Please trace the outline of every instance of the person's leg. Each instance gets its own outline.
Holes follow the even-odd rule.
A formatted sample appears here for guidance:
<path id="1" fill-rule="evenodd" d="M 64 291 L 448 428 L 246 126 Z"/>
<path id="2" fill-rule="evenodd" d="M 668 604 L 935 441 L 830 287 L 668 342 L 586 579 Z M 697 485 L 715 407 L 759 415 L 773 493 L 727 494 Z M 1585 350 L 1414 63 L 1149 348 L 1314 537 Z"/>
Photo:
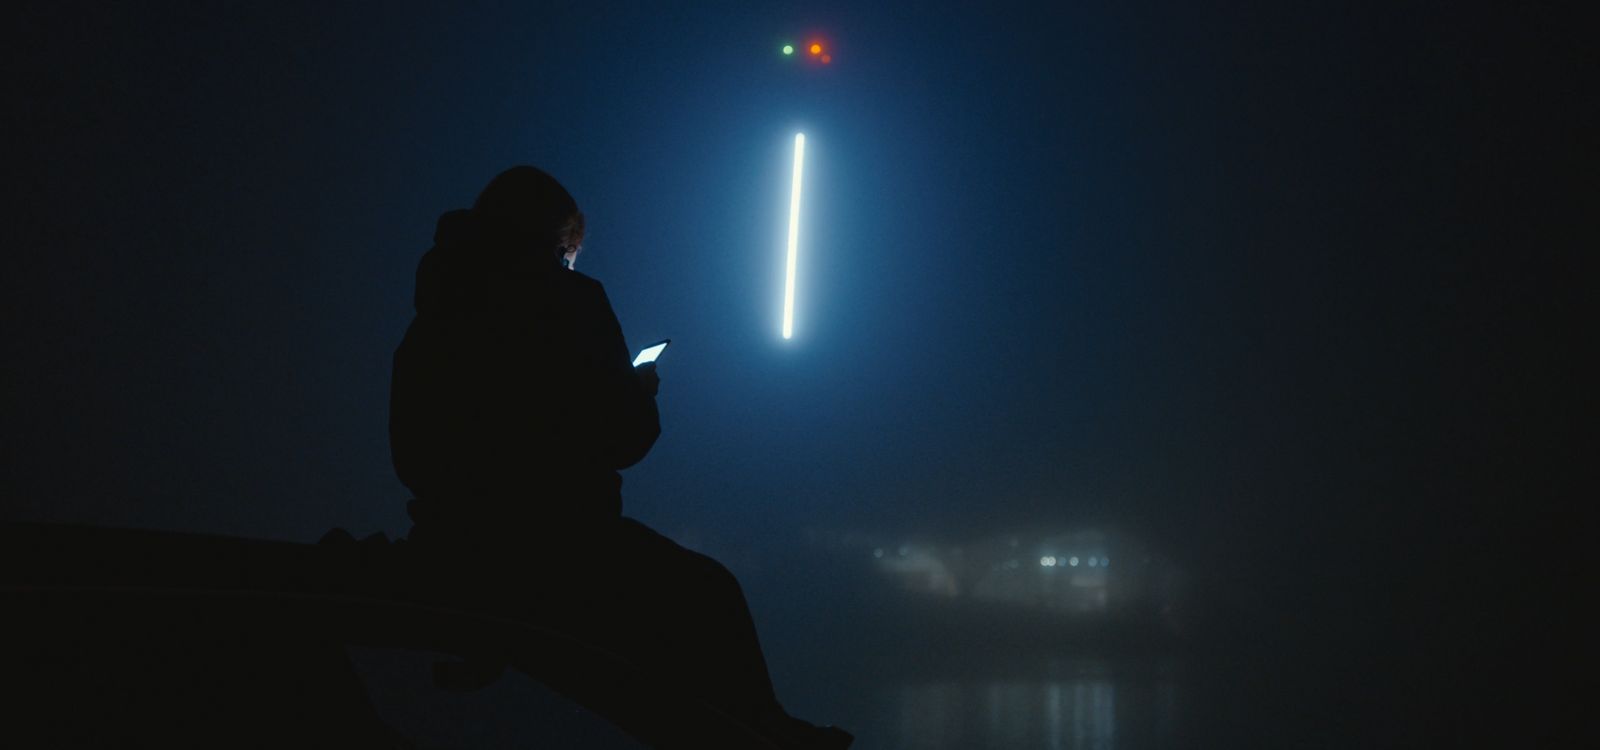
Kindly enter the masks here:
<path id="1" fill-rule="evenodd" d="M 637 627 L 629 628 L 637 645 L 654 652 L 638 657 L 682 680 L 714 702 L 746 720 L 783 711 L 777 701 L 749 608 L 740 585 L 729 569 L 709 557 L 687 549 L 634 520 L 624 518 L 618 527 L 616 552 L 623 567 L 624 590 L 637 602 Z"/>

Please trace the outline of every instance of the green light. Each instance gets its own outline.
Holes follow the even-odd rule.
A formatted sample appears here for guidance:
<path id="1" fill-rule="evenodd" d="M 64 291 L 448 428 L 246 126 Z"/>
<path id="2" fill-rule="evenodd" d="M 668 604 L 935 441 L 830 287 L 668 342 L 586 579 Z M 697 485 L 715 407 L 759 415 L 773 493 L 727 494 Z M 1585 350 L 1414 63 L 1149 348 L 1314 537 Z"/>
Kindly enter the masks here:
<path id="1" fill-rule="evenodd" d="M 792 55 L 794 52 L 794 47 L 787 44 L 783 46 L 782 51 L 784 55 Z"/>

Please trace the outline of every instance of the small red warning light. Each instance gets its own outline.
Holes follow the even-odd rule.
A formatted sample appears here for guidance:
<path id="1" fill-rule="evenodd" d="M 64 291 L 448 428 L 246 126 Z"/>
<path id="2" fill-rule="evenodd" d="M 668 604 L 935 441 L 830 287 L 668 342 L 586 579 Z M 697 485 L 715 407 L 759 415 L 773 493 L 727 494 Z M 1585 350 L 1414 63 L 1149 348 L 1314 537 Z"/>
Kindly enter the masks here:
<path id="1" fill-rule="evenodd" d="M 832 59 L 831 55 L 823 55 L 821 58 L 821 62 L 825 64 L 830 64 Z"/>

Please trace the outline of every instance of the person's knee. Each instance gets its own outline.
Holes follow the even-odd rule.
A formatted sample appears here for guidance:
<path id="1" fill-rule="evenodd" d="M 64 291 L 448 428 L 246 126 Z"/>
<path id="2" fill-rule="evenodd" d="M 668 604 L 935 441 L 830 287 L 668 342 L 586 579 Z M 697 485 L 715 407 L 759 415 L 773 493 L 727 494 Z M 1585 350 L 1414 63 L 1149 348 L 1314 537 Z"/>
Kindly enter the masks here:
<path id="1" fill-rule="evenodd" d="M 682 591 L 681 586 L 686 583 L 714 598 L 743 597 L 742 587 L 732 571 L 714 558 L 687 548 L 631 519 L 623 518 L 622 533 L 627 540 L 627 545 L 642 557 L 652 561 L 651 567 L 660 575 L 659 584 L 666 590 Z"/>

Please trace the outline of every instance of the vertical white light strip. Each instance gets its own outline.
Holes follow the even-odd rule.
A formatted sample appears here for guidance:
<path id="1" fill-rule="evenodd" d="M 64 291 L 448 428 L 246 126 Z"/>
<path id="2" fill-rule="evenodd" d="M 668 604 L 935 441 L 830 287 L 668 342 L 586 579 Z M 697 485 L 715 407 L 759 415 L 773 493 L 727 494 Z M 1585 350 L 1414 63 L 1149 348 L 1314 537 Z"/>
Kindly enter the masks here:
<path id="1" fill-rule="evenodd" d="M 791 192 L 789 227 L 787 241 L 786 276 L 782 331 L 783 338 L 788 339 L 792 338 L 792 330 L 797 258 L 798 219 L 801 192 L 805 137 L 803 133 L 796 133 Z"/>

